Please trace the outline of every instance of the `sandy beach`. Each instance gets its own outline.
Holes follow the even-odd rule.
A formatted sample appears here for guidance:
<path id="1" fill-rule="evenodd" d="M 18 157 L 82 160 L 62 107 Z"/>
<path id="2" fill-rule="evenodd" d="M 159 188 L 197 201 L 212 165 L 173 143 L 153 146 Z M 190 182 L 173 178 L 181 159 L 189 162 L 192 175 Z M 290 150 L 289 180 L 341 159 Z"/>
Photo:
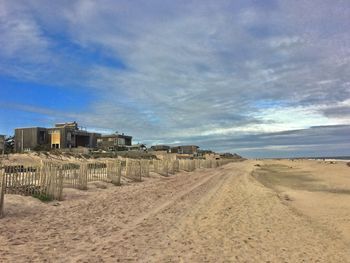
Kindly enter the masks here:
<path id="1" fill-rule="evenodd" d="M 350 168 L 343 162 L 334 163 L 308 160 L 252 160 L 243 162 L 232 163 L 216 169 L 200 169 L 190 173 L 182 172 L 170 177 L 164 177 L 154 174 L 140 183 L 130 183 L 117 187 L 107 183 L 91 182 L 87 191 L 64 189 L 64 201 L 45 203 L 31 197 L 6 195 L 6 217 L 0 220 L 0 262 L 7 262 L 350 262 Z"/>

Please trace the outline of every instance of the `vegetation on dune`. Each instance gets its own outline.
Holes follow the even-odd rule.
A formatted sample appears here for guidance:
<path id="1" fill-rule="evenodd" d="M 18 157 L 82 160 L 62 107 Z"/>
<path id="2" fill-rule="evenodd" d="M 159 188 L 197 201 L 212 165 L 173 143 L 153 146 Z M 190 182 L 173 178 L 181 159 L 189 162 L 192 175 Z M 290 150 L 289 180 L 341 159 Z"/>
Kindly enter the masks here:
<path id="1" fill-rule="evenodd" d="M 43 202 L 49 202 L 55 200 L 50 196 L 45 194 L 39 193 L 35 193 L 37 194 L 33 194 L 32 197 L 36 198 Z"/>

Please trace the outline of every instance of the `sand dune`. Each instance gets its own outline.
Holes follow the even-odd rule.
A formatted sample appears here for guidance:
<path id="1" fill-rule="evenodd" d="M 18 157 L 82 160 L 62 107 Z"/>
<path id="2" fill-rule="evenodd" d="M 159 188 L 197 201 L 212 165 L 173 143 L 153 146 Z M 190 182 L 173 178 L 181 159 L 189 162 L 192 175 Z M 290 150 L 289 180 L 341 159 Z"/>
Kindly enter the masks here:
<path id="1" fill-rule="evenodd" d="M 6 217 L 0 221 L 0 262 L 213 262 L 349 262 L 350 254 L 348 242 L 350 237 L 345 225 L 350 219 L 348 212 L 341 212 L 341 205 L 333 211 L 338 217 L 331 223 L 325 223 L 331 216 L 324 220 L 319 218 L 326 212 L 317 200 L 323 200 L 329 209 L 336 203 L 350 197 L 346 193 L 311 191 L 284 184 L 262 182 L 259 174 L 251 175 L 252 171 L 277 161 L 248 161 L 240 163 L 232 163 L 216 169 L 204 169 L 189 173 L 182 172 L 168 178 L 155 175 L 141 183 L 133 183 L 118 187 L 107 184 L 91 183 L 87 192 L 65 188 L 65 201 L 45 204 L 30 197 L 6 196 Z M 347 189 L 344 185 L 348 179 L 343 173 L 349 171 L 342 168 L 336 172 L 332 172 L 338 166 L 308 161 L 290 162 L 282 161 L 278 164 L 299 172 L 304 171 L 319 179 L 309 183 L 324 184 L 335 189 Z M 317 174 L 318 170 L 324 169 L 329 166 L 329 174 Z M 330 196 L 326 198 L 318 196 L 322 194 Z M 260 167 L 253 166 L 259 162 Z"/>

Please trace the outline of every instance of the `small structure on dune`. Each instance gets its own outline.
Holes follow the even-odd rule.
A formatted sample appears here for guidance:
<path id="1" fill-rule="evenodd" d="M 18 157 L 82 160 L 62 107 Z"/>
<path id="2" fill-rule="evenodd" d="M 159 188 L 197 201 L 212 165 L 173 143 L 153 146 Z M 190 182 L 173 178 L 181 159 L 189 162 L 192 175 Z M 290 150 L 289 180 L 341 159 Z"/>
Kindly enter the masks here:
<path id="1" fill-rule="evenodd" d="M 127 150 L 128 146 L 132 146 L 132 136 L 125 135 L 124 133 L 120 134 L 116 133 L 114 134 L 104 135 L 100 136 L 97 140 L 97 148 L 107 151 L 120 151 Z"/>
<path id="2" fill-rule="evenodd" d="M 228 159 L 242 159 L 242 156 L 239 155 L 235 153 L 231 154 L 233 153 L 224 153 L 220 154 L 220 157 Z"/>
<path id="3" fill-rule="evenodd" d="M 4 154 L 5 150 L 5 135 L 0 135 L 0 154 Z"/>
<path id="4" fill-rule="evenodd" d="M 147 148 L 145 144 L 141 144 L 139 143 L 137 144 L 136 144 L 129 146 L 126 147 L 128 151 L 147 151 Z"/>
<path id="5" fill-rule="evenodd" d="M 184 154 L 197 155 L 198 153 L 199 146 L 193 145 L 183 145 L 185 146 L 180 146 L 172 147 L 171 149 L 171 153 Z"/>
<path id="6" fill-rule="evenodd" d="M 153 151 L 162 151 L 169 152 L 171 148 L 170 146 L 166 145 L 153 145 L 155 146 L 151 146 L 150 150 Z"/>

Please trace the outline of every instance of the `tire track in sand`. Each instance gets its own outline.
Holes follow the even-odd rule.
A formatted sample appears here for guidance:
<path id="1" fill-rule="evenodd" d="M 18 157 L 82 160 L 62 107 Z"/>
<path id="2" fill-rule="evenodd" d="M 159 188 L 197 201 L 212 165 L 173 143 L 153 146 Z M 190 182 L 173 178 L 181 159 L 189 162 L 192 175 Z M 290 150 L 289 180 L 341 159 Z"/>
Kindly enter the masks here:
<path id="1" fill-rule="evenodd" d="M 203 196 L 203 202 L 199 202 L 191 209 L 191 213 L 183 219 L 176 231 L 171 231 L 172 239 L 181 240 L 186 240 L 186 242 L 180 242 L 176 248 L 170 247 L 164 251 L 160 261 L 173 259 L 175 257 L 184 262 L 314 262 L 349 262 L 350 257 L 349 249 L 342 240 L 335 235 L 331 235 L 326 231 L 304 217 L 297 214 L 287 206 L 283 204 L 274 192 L 258 183 L 249 173 L 254 168 L 247 163 L 241 164 L 231 164 L 225 167 L 226 172 L 234 175 L 225 178 L 225 183 L 213 194 L 208 197 Z"/>

